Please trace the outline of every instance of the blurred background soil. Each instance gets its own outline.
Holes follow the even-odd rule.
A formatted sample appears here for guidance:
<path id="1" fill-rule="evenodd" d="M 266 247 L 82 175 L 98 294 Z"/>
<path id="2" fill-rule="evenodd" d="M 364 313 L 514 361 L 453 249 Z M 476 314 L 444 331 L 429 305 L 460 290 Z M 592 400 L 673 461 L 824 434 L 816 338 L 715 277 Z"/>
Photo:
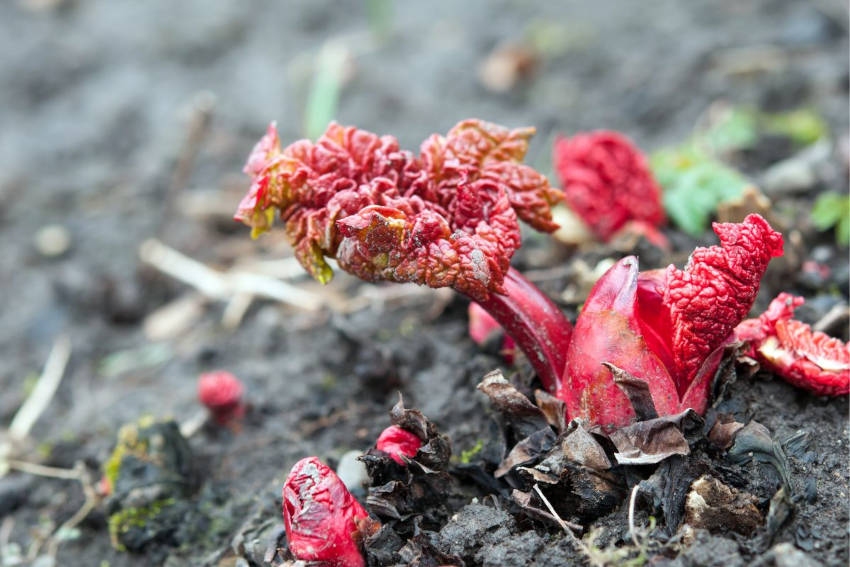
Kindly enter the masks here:
<path id="1" fill-rule="evenodd" d="M 457 453 L 474 445 L 487 421 L 487 405 L 473 387 L 499 358 L 479 353 L 465 334 L 464 303 L 437 292 L 406 286 L 365 286 L 341 274 L 324 290 L 292 269 L 285 278 L 318 297 L 324 306 L 316 311 L 255 299 L 243 314 L 233 302 L 209 299 L 140 260 L 140 245 L 151 237 L 214 268 L 227 269 L 239 261 L 289 257 L 280 229 L 252 242 L 246 229 L 229 219 L 248 181 L 240 172 L 246 156 L 271 119 L 277 121 L 283 143 L 317 132 L 310 116 L 317 82 L 331 67 L 339 90 L 334 117 L 342 123 L 397 136 L 402 147 L 415 150 L 422 139 L 468 117 L 539 130 L 526 161 L 551 176 L 550 147 L 556 135 L 597 128 L 621 129 L 647 151 L 686 138 L 710 106 L 720 100 L 773 111 L 808 106 L 825 118 L 836 138 L 846 137 L 848 118 L 847 10 L 843 1 L 716 0 L 618 2 L 482 1 L 397 2 L 263 1 L 12 0 L 0 4 L 0 423 L 7 424 L 27 396 L 57 337 L 70 337 L 72 355 L 56 397 L 32 431 L 32 452 L 54 467 L 72 467 L 79 459 L 96 466 L 107 458 L 119 426 L 145 415 L 172 416 L 183 422 L 198 411 L 195 382 L 200 372 L 224 367 L 243 379 L 255 408 L 239 435 L 202 431 L 191 440 L 208 480 L 219 482 L 234 503 L 229 525 L 215 541 L 196 544 L 208 554 L 225 547 L 260 499 L 276 497 L 266 489 L 300 457 L 315 454 L 332 461 L 351 449 L 365 449 L 388 422 L 387 412 L 399 392 L 449 432 Z M 78 510 L 83 498 L 77 483 L 15 475 L 0 480 L 1 545 L 16 541 L 25 550 Z M 772 380 L 741 396 L 768 427 L 793 429 L 767 408 L 822 414 L 819 430 L 833 436 L 824 452 L 847 456 L 846 399 L 823 402 Z M 111 549 L 103 516 L 95 513 L 59 546 L 58 565 L 201 565 L 187 541 L 179 554 L 131 555 Z M 825 535 L 808 550 L 825 563 L 847 564 L 847 466 L 845 461 L 825 465 L 824 476 L 834 476 L 836 501 L 822 503 Z M 530 233 L 520 262 L 533 269 L 557 255 Z M 172 319 L 152 318 L 170 304 Z"/>

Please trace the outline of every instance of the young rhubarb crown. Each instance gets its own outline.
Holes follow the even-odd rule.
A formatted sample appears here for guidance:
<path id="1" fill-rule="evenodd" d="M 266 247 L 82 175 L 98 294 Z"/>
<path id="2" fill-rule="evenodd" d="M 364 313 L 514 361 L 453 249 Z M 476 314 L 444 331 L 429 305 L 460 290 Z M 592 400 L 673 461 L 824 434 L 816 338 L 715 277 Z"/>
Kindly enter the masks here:
<path id="1" fill-rule="evenodd" d="M 633 225 L 651 241 L 666 246 L 666 238 L 656 229 L 666 221 L 661 199 L 661 189 L 651 173 L 645 157 L 631 141 L 620 133 L 612 131 L 596 131 L 580 134 L 568 139 L 561 138 L 556 141 L 553 152 L 554 165 L 563 186 L 566 201 L 599 240 L 608 241 L 628 224 Z"/>
<path id="2" fill-rule="evenodd" d="M 360 549 L 360 522 L 368 518 L 368 514 L 349 492 L 334 471 L 322 463 L 315 456 L 301 460 L 293 467 L 283 486 L 283 516 L 289 549 L 297 559 L 331 567 L 362 567 L 366 564 Z"/>
<path id="3" fill-rule="evenodd" d="M 805 299 L 783 292 L 773 300 L 766 311 L 757 318 L 744 320 L 734 329 L 737 339 L 748 342 L 749 354 L 758 360 L 760 364 L 794 385 L 820 395 L 844 395 L 850 393 L 850 345 L 843 343 L 840 339 L 831 337 L 821 332 L 813 332 L 810 326 L 792 318 L 795 308 L 803 304 Z"/>
<path id="4" fill-rule="evenodd" d="M 713 225 L 722 245 L 695 249 L 684 271 L 669 265 L 668 269 L 639 273 L 636 257 L 626 257 L 614 265 L 596 284 L 582 309 L 567 355 L 567 365 L 558 396 L 566 402 L 570 418 L 580 417 L 606 427 L 626 426 L 635 416 L 631 403 L 615 382 L 612 372 L 601 363 L 609 363 L 646 382 L 659 415 L 670 415 L 691 408 L 702 414 L 707 406 L 711 383 L 726 346 L 735 339 L 733 330 L 748 312 L 758 292 L 760 281 L 771 258 L 782 255 L 783 238 L 758 215 L 749 215 L 743 223 Z"/>
<path id="5" fill-rule="evenodd" d="M 234 217 L 251 226 L 254 237 L 270 227 L 277 209 L 298 260 L 312 276 L 324 283 L 333 276 L 325 258 L 335 258 L 342 269 L 369 281 L 413 282 L 432 287 L 451 287 L 475 300 L 488 310 L 524 349 L 547 388 L 554 390 L 563 369 L 563 354 L 572 329 L 569 322 L 551 301 L 510 267 L 510 259 L 520 244 L 518 217 L 539 230 L 554 231 L 550 207 L 562 197 L 559 191 L 550 187 L 546 178 L 522 162 L 533 128 L 511 130 L 477 120 L 466 120 L 453 127 L 446 136 L 432 135 L 421 145 L 419 157 L 399 149 L 396 139 L 332 123 L 316 143 L 301 140 L 281 150 L 274 123 L 252 153 L 244 170 L 253 180 Z"/>

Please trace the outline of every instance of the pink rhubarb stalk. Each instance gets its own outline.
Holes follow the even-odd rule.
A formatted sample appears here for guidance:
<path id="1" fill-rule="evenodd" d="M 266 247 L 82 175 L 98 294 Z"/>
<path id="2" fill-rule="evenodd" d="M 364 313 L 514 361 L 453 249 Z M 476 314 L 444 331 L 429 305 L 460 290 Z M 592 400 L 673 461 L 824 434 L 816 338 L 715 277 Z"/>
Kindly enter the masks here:
<path id="1" fill-rule="evenodd" d="M 820 395 L 846 395 L 850 390 L 850 345 L 843 343 L 840 339 L 831 337 L 821 332 L 813 332 L 810 326 L 792 318 L 794 309 L 804 303 L 804 299 L 782 292 L 773 300 L 766 311 L 757 318 L 743 321 L 735 329 L 737 338 L 748 343 L 749 355 L 758 360 L 760 364 L 794 385 Z"/>
<path id="2" fill-rule="evenodd" d="M 566 369 L 558 396 L 565 401 L 570 418 L 579 417 L 608 428 L 627 425 L 635 416 L 631 403 L 615 382 L 612 371 L 601 363 L 609 363 L 646 382 L 658 415 L 671 415 L 690 408 L 702 414 L 707 406 L 711 383 L 726 346 L 734 339 L 733 329 L 747 314 L 758 292 L 760 281 L 770 259 L 782 254 L 782 237 L 759 215 L 749 215 L 742 224 L 714 224 L 722 245 L 695 249 L 684 271 L 669 265 L 668 269 L 639 273 L 636 257 L 625 257 L 603 275 L 592 290 L 581 312 L 567 354 Z"/>
<path id="3" fill-rule="evenodd" d="M 298 259 L 309 273 L 324 284 L 333 276 L 325 258 L 335 258 L 340 268 L 368 281 L 412 282 L 433 287 L 450 287 L 478 302 L 501 324 L 525 352 L 547 389 L 553 391 L 557 388 L 572 327 L 560 310 L 540 291 L 510 268 L 510 259 L 520 244 L 519 218 L 548 233 L 556 229 L 550 207 L 563 197 L 540 173 L 521 163 L 534 128 L 509 129 L 478 120 L 466 120 L 453 127 L 446 136 L 434 135 L 423 142 L 418 156 L 399 149 L 396 139 L 332 123 L 315 144 L 303 139 L 281 150 L 274 123 L 252 152 L 244 171 L 252 177 L 252 185 L 234 216 L 252 227 L 254 236 L 270 228 L 277 210 Z"/>
<path id="4" fill-rule="evenodd" d="M 557 391 L 565 366 L 567 351 L 573 331 L 572 326 L 557 306 L 544 294 L 516 270 L 511 268 L 506 275 L 503 284 L 506 292 L 502 294 L 491 294 L 486 300 L 478 302 L 500 325 L 525 353 L 547 391 L 552 392 Z"/>

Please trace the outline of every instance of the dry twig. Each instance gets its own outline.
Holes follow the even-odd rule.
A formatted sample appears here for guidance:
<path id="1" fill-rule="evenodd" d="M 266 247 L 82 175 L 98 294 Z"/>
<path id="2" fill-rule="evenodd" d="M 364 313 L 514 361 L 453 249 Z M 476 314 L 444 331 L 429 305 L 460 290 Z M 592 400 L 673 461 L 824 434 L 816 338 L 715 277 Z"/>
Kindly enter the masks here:
<path id="1" fill-rule="evenodd" d="M 572 539 L 573 543 L 584 549 L 584 544 L 574 535 L 573 530 L 578 531 L 582 531 L 582 526 L 563 520 L 557 513 L 552 505 L 540 489 L 538 484 L 535 484 L 533 488 L 550 513 L 556 520 L 564 531 Z"/>
<path id="2" fill-rule="evenodd" d="M 22 441 L 26 438 L 35 423 L 46 409 L 50 403 L 63 377 L 71 352 L 70 340 L 65 336 L 61 336 L 55 342 L 51 350 L 41 375 L 31 393 L 16 413 L 7 431 L 8 439 L 0 441 L 0 477 L 4 476 L 9 469 L 8 458 L 13 452 L 13 445 Z"/>
<path id="3" fill-rule="evenodd" d="M 629 531 L 633 544 L 638 548 L 642 548 L 638 539 L 634 521 L 636 498 L 639 491 L 639 485 L 635 485 L 631 493 L 628 511 L 628 517 Z"/>
<path id="4" fill-rule="evenodd" d="M 232 307 L 227 320 L 232 324 L 240 310 L 243 314 L 249 297 L 262 297 L 278 301 L 308 311 L 316 311 L 324 304 L 323 297 L 264 274 L 247 272 L 237 268 L 222 272 L 211 268 L 200 262 L 185 255 L 156 239 L 147 239 L 140 247 L 140 256 L 142 261 L 171 276 L 195 288 L 210 299 L 233 301 L 238 295 L 247 296 L 238 300 L 236 313 Z"/>

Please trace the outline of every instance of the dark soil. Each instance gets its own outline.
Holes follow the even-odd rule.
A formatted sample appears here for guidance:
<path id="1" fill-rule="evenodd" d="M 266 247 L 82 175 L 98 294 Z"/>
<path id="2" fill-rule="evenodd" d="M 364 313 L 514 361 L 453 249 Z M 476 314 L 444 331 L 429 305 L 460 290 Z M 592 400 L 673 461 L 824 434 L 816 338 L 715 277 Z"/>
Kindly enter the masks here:
<path id="1" fill-rule="evenodd" d="M 334 467 L 348 450 L 366 450 L 384 427 L 399 392 L 450 436 L 455 456 L 481 445 L 487 452 L 499 436 L 490 405 L 474 386 L 502 360 L 477 348 L 466 335 L 465 300 L 414 286 L 368 286 L 339 273 L 328 289 L 299 276 L 304 288 L 326 296 L 329 307 L 315 313 L 257 300 L 234 330 L 221 326 L 225 303 L 211 301 L 176 335 L 153 342 L 142 325 L 153 311 L 194 291 L 139 261 L 139 245 L 151 236 L 211 266 L 226 268 L 239 258 L 289 256 L 280 229 L 257 242 L 228 219 L 247 183 L 239 173 L 244 159 L 270 119 L 277 119 L 283 142 L 301 137 L 306 96 L 319 50 L 331 38 L 350 50 L 354 63 L 337 112 L 339 122 L 394 135 L 408 148 L 468 117 L 539 128 L 527 162 L 550 174 L 550 147 L 555 134 L 602 127 L 623 130 L 647 151 L 686 138 L 709 105 L 720 100 L 772 110 L 811 106 L 827 120 L 836 143 L 847 140 L 848 108 L 847 12 L 839 1 L 451 2 L 398 3 L 387 38 L 378 42 L 360 2 L 66 1 L 19 0 L 0 4 L 0 344 L 0 423 L 7 424 L 27 395 L 57 336 L 70 336 L 73 354 L 56 397 L 36 425 L 24 458 L 69 469 L 82 460 L 95 475 L 114 447 L 119 427 L 148 415 L 186 420 L 199 411 L 195 390 L 198 373 L 223 367 L 243 379 L 252 406 L 239 433 L 206 427 L 190 438 L 198 482 L 182 529 L 131 554 L 111 547 L 104 507 L 94 512 L 58 546 L 55 565 L 239 565 L 230 549 L 261 566 L 281 534 L 280 487 L 289 468 L 301 457 L 315 454 Z M 737 380 L 719 403 L 741 421 L 756 419 L 781 441 L 802 430 L 808 434 L 808 449 L 790 457 L 795 510 L 774 536 L 698 533 L 693 546 L 667 546 L 655 562 L 676 565 L 783 565 L 794 549 L 827 566 L 848 563 L 848 398 L 817 398 L 763 373 Z M 583 561 L 557 529 L 516 518 L 488 496 L 458 511 L 433 540 L 440 552 L 462 556 L 468 565 L 574 565 Z M 798 257 L 814 257 L 831 269 L 823 278 L 780 263 L 767 275 L 755 312 L 783 289 L 808 298 L 800 317 L 812 323 L 848 296 L 847 250 L 813 229 L 807 215 L 818 192 L 829 189 L 846 192 L 846 162 L 835 152 L 833 174 L 794 194 L 770 195 L 787 231 L 796 229 Z M 84 498 L 78 483 L 12 473 L 0 480 L 0 566 L 12 565 L 13 546 L 25 555 L 79 508 Z M 533 74 L 502 95 L 489 92 L 476 78 L 476 68 L 500 42 L 522 40 L 542 28 L 557 40 Z M 727 483 L 755 495 L 763 512 L 781 482 L 767 464 L 734 465 L 701 449 L 693 456 L 713 461 Z M 533 271 L 568 265 L 571 254 L 530 231 L 514 265 Z M 630 545 L 624 505 L 597 522 L 600 547 Z M 70 248 L 58 257 L 47 257 L 35 243 L 40 228 L 58 224 L 70 234 Z M 754 177 L 788 153 L 783 144 L 766 144 L 739 165 Z M 681 262 L 696 242 L 670 229 L 678 256 L 642 255 L 642 268 Z M 187 151 L 192 121 L 212 92 L 216 100 L 211 124 Z M 557 273 L 537 271 L 541 287 L 556 299 L 569 282 Z M 582 251 L 589 263 L 618 253 L 601 246 Z M 199 153 L 184 175 L 179 171 L 194 147 Z M 646 526 L 649 510 L 642 506 L 636 520 Z"/>

